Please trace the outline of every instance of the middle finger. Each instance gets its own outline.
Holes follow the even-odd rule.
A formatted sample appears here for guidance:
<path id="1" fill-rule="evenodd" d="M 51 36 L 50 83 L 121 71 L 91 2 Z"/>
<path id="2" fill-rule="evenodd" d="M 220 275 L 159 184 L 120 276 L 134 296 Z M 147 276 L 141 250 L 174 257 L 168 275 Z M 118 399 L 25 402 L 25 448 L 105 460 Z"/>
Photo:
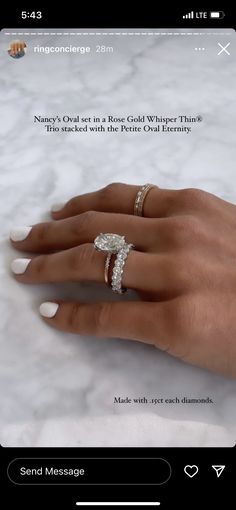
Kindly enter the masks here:
<path id="1" fill-rule="evenodd" d="M 136 248 L 146 252 L 153 244 L 153 223 L 157 220 L 150 218 L 145 218 L 122 214 L 89 211 L 76 216 L 55 222 L 40 223 L 30 227 L 19 227 L 11 231 L 10 238 L 15 248 L 25 251 L 45 253 L 67 249 L 82 244 L 93 242 L 96 236 L 102 232 L 111 232 L 126 236 L 126 241 L 135 245 Z"/>

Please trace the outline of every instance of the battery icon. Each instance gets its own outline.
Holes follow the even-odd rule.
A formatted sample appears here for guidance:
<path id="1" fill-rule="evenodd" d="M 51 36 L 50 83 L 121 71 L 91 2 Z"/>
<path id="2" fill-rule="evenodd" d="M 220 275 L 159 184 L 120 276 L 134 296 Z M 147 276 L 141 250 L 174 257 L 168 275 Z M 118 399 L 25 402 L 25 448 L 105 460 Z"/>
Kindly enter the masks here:
<path id="1" fill-rule="evenodd" d="M 214 11 L 210 12 L 210 18 L 215 19 L 220 19 L 224 18 L 225 14 L 223 11 Z"/>

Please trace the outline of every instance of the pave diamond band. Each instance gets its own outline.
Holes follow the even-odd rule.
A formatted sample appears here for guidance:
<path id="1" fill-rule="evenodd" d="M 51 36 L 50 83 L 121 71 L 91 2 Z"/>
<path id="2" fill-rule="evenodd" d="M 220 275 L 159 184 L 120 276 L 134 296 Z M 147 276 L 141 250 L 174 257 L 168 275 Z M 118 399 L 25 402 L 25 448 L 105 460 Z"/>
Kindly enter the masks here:
<path id="1" fill-rule="evenodd" d="M 111 286 L 113 291 L 117 293 L 122 294 L 127 290 L 126 288 L 122 288 L 122 276 L 126 259 L 128 255 L 130 250 L 133 248 L 133 244 L 126 244 L 123 248 L 122 247 L 116 256 L 116 258 L 115 263 L 113 268 Z"/>
<path id="2" fill-rule="evenodd" d="M 134 215 L 139 216 L 143 216 L 143 209 L 144 201 L 148 193 L 155 185 L 147 183 L 148 184 L 143 185 L 137 193 L 134 204 Z"/>
<path id="3" fill-rule="evenodd" d="M 104 274 L 105 283 L 109 284 L 109 280 L 108 275 L 111 258 L 112 254 L 116 255 L 116 259 L 112 270 L 111 287 L 114 292 L 122 294 L 128 289 L 122 288 L 122 277 L 124 269 L 125 262 L 130 250 L 135 246 L 125 242 L 125 237 L 117 234 L 109 233 L 101 233 L 94 239 L 94 246 L 96 250 L 105 252 L 107 255 L 105 263 Z"/>

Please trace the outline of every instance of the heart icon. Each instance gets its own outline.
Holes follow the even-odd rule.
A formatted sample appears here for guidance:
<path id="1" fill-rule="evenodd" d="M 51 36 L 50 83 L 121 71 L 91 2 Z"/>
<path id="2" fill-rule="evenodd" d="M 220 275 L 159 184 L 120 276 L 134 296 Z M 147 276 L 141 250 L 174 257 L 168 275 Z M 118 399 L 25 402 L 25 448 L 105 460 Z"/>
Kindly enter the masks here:
<path id="1" fill-rule="evenodd" d="M 191 478 L 192 478 L 197 474 L 199 470 L 197 465 L 186 465 L 184 468 L 184 472 Z"/>

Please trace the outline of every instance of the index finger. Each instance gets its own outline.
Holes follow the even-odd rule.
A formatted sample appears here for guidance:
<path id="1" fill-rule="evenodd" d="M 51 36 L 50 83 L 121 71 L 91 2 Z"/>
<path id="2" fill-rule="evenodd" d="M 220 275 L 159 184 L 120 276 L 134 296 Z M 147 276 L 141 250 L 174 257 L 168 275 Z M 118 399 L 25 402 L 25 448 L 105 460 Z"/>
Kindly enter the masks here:
<path id="1" fill-rule="evenodd" d="M 90 210 L 96 211 L 117 213 L 134 215 L 134 205 L 136 197 L 142 186 L 134 185 L 130 185 L 122 183 L 112 183 L 107 186 L 97 191 L 76 196 L 64 204 L 55 204 L 51 209 L 52 215 L 55 220 L 77 215 Z M 160 217 L 167 216 L 176 206 L 175 202 L 179 192 L 175 190 L 160 189 L 156 184 L 148 191 L 143 204 L 143 217 Z"/>

